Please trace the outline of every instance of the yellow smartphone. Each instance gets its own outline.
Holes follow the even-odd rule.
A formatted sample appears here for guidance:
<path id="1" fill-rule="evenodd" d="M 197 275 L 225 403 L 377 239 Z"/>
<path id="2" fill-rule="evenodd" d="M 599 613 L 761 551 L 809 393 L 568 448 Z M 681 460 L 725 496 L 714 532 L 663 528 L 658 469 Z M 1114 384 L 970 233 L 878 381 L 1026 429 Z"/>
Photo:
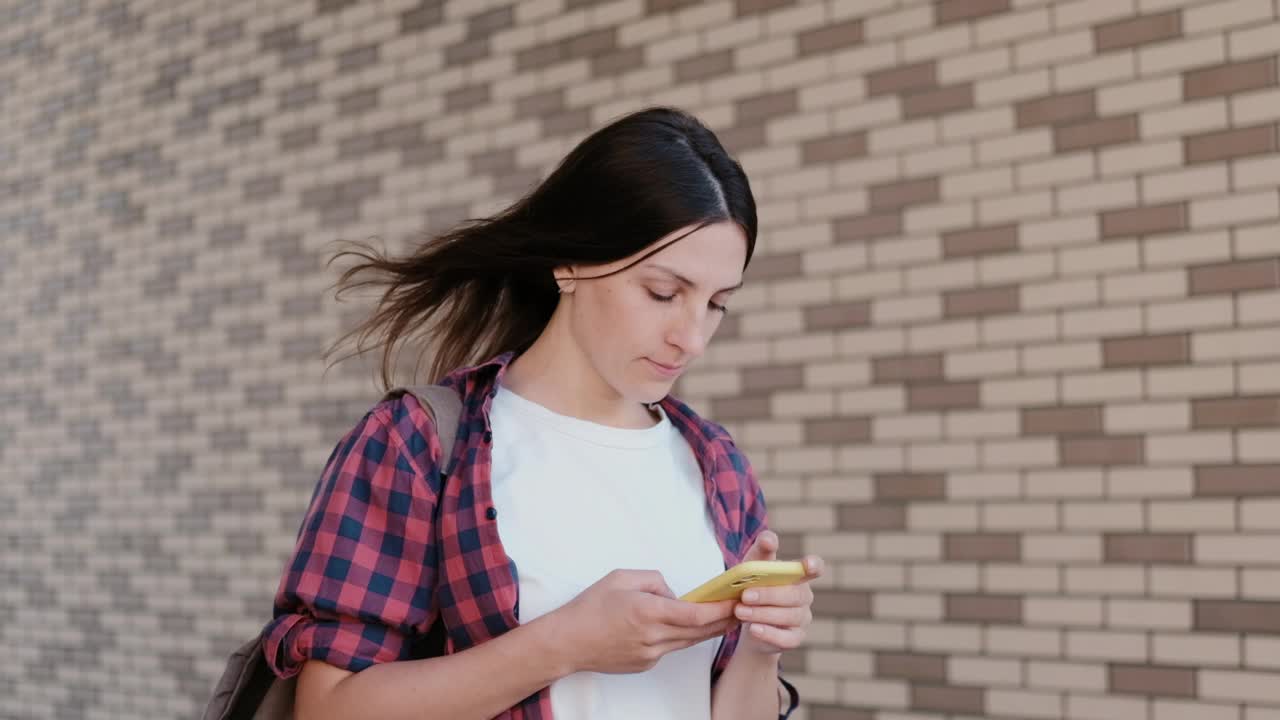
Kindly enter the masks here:
<path id="1" fill-rule="evenodd" d="M 749 561 L 738 564 L 682 596 L 681 600 L 692 602 L 711 602 L 737 598 L 749 587 L 789 585 L 803 580 L 807 575 L 802 561 L 774 561 Z"/>

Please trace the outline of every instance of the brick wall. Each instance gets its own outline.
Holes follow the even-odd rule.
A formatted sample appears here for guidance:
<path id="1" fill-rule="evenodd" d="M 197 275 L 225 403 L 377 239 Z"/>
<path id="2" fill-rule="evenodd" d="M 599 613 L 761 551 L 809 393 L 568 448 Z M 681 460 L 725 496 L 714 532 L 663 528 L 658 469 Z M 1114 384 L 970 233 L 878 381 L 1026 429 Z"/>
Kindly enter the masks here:
<path id="1" fill-rule="evenodd" d="M 758 256 L 720 336 L 680 392 L 733 431 L 758 466 L 786 552 L 825 555 L 809 648 L 785 658 L 808 720 L 1051 718 L 1090 720 L 1261 720 L 1280 717 L 1280 109 L 1280 22 L 1275 1 L 943 0 L 504 2 L 46 2 L 4 2 L 0 19 L 0 511 L 0 716 L 23 718 L 193 718 L 229 649 L 260 626 L 319 469 L 336 441 L 375 398 L 367 370 L 347 363 L 322 378 L 321 350 L 363 308 L 332 303 L 328 242 L 376 236 L 402 250 L 415 234 L 500 208 L 519 195 L 589 130 L 642 104 L 673 103 L 698 113 L 744 163 L 756 190 L 762 227 Z"/>

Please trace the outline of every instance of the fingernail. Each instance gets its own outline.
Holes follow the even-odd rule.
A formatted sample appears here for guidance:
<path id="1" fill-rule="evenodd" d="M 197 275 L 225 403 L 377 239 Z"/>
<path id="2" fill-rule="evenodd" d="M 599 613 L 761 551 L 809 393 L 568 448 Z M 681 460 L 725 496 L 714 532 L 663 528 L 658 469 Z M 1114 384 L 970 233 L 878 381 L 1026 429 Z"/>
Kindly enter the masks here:
<path id="1" fill-rule="evenodd" d="M 755 602 L 759 597 L 757 591 L 746 591 L 743 596 L 743 600 L 747 602 Z"/>

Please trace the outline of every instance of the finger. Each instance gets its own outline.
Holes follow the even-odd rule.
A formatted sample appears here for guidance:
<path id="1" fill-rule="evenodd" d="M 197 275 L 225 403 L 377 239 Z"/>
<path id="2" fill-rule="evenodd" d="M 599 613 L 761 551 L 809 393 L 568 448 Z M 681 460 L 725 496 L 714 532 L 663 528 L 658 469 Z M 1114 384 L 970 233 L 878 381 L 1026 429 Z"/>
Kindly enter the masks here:
<path id="1" fill-rule="evenodd" d="M 654 619 L 665 624 L 683 627 L 699 627 L 722 620 L 733 615 L 733 608 L 737 604 L 734 599 L 712 602 L 695 603 L 683 601 L 678 600 L 664 600 L 659 604 L 658 613 Z"/>
<path id="2" fill-rule="evenodd" d="M 753 544 L 745 556 L 745 560 L 774 560 L 780 543 L 780 540 L 776 533 L 770 530 L 763 530 L 756 538 Z"/>
<path id="3" fill-rule="evenodd" d="M 825 562 L 821 557 L 814 555 L 807 555 L 804 560 L 804 564 L 806 572 L 806 579 L 813 579 L 821 576 L 825 568 Z"/>
<path id="4" fill-rule="evenodd" d="M 805 581 L 793 585 L 754 588 L 743 593 L 741 602 L 753 606 L 798 606 L 808 604 L 812 599 L 812 591 Z"/>
<path id="5" fill-rule="evenodd" d="M 723 635 L 741 623 L 735 617 L 729 617 L 704 626 L 694 627 L 667 626 L 655 646 L 660 647 L 671 645 L 687 647 L 709 639 Z"/>
<path id="6" fill-rule="evenodd" d="M 748 631 L 753 638 L 759 642 L 780 650 L 790 650 L 799 647 L 803 642 L 805 634 L 803 628 L 780 628 L 773 625 L 752 623 L 749 627 Z"/>
<path id="7" fill-rule="evenodd" d="M 657 595 L 664 598 L 675 598 L 674 593 L 667 584 L 661 572 L 654 570 L 616 570 L 622 577 L 623 586 L 628 589 L 641 591 Z"/>
<path id="8" fill-rule="evenodd" d="M 780 607 L 768 606 L 754 607 L 740 604 L 735 611 L 735 615 L 740 621 L 766 624 L 785 628 L 806 626 L 812 621 L 811 610 L 807 606 L 791 607 Z"/>

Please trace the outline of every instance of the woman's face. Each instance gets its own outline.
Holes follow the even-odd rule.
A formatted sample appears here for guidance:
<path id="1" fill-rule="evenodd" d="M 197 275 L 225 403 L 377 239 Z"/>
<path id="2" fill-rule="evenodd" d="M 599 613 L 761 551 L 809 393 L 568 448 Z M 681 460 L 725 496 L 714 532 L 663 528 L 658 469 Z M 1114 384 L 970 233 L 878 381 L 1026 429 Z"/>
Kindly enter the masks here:
<path id="1" fill-rule="evenodd" d="M 621 396 L 629 400 L 648 403 L 662 399 L 689 364 L 702 355 L 720 323 L 734 290 L 741 285 L 747 249 L 746 236 L 737 224 L 725 220 L 700 228 L 632 267 L 609 277 L 573 281 L 569 311 L 571 334 L 601 378 Z M 626 266 L 640 256 L 690 231 L 683 227 L 631 257 L 603 266 L 583 266 L 570 269 L 576 277 L 601 275 Z"/>

